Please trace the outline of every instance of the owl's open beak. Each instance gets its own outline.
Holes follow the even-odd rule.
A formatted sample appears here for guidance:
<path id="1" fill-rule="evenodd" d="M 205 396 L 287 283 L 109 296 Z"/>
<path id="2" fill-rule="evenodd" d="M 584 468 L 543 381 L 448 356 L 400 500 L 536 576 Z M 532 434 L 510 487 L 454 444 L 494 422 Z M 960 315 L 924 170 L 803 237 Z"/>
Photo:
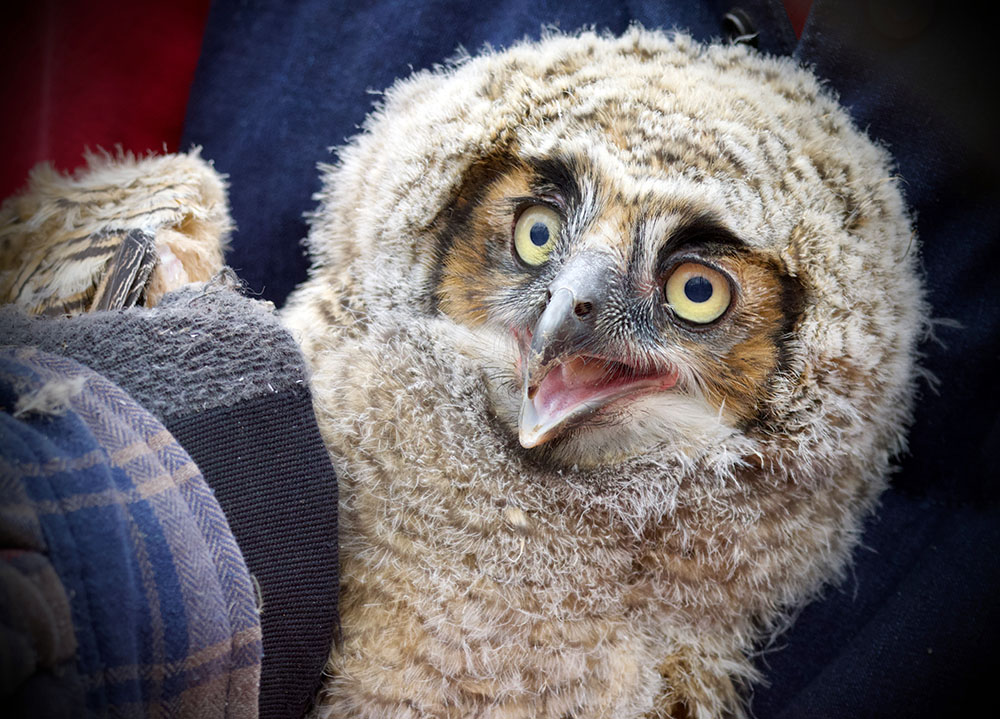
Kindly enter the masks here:
<path id="1" fill-rule="evenodd" d="M 642 371 L 622 359 L 607 356 L 601 349 L 603 344 L 598 335 L 597 320 L 608 296 L 614 272 L 610 259 L 601 253 L 591 252 L 572 258 L 549 288 L 549 301 L 530 335 L 530 342 L 522 347 L 522 398 L 519 419 L 519 442 L 526 448 L 538 446 L 554 438 L 566 429 L 621 398 L 639 393 L 670 388 L 677 382 L 676 371 Z"/>

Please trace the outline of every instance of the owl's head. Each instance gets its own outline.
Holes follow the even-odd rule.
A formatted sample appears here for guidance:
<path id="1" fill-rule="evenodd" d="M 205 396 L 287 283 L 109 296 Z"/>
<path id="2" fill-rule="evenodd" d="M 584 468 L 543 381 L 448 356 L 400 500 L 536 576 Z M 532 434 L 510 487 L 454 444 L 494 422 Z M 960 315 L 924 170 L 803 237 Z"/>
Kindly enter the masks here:
<path id="1" fill-rule="evenodd" d="M 335 283 L 351 316 L 428 321 L 483 375 L 494 416 L 527 453 L 558 464 L 605 465 L 652 453 L 725 464 L 807 458 L 829 466 L 853 452 L 877 472 L 901 445 L 912 393 L 914 345 L 925 318 L 911 225 L 886 152 L 853 126 L 848 115 L 808 72 L 786 59 L 764 57 L 745 47 L 701 45 L 684 36 L 634 29 L 620 37 L 555 35 L 422 72 L 394 86 L 328 174 L 310 239 L 316 263 L 313 282 Z"/>

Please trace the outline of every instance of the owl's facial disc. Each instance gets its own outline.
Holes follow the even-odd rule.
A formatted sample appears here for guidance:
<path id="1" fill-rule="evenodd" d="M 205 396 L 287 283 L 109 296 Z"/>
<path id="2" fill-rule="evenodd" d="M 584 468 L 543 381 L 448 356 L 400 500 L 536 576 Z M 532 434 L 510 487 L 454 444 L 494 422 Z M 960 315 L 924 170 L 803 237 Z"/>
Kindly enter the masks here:
<path id="1" fill-rule="evenodd" d="M 572 259 L 549 288 L 549 300 L 534 328 L 521 344 L 522 397 L 519 418 L 519 442 L 526 448 L 534 447 L 553 439 L 566 429 L 585 420 L 615 402 L 651 392 L 668 390 L 677 383 L 678 373 L 675 368 L 641 369 L 624 357 L 611 357 L 596 351 L 595 325 L 606 299 L 612 265 L 602 253 L 585 252 Z"/>

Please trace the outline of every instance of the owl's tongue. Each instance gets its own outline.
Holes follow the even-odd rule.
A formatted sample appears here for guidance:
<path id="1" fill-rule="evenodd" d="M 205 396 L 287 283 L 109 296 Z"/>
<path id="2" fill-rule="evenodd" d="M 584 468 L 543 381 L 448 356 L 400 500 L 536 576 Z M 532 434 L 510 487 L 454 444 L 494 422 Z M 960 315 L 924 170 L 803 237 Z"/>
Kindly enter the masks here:
<path id="1" fill-rule="evenodd" d="M 523 391 L 519 431 L 520 442 L 525 447 L 537 446 L 553 438 L 571 422 L 587 417 L 617 399 L 645 390 L 670 389 L 677 381 L 677 372 L 643 374 L 626 364 L 579 355 L 554 366 L 533 386 L 525 386 Z"/>

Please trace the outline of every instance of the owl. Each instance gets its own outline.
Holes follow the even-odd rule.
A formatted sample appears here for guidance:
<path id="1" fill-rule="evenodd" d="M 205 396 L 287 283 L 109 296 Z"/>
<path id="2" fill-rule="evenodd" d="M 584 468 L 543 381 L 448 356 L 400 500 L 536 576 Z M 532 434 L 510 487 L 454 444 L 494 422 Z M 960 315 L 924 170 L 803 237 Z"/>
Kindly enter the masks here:
<path id="1" fill-rule="evenodd" d="M 905 441 L 918 371 L 915 351 L 927 318 L 912 223 L 886 150 L 870 140 L 813 76 L 789 59 L 636 27 L 619 36 L 558 33 L 452 62 L 398 82 L 325 174 L 308 240 L 315 263 L 283 313 L 310 361 L 317 419 L 339 475 L 343 635 L 332 651 L 315 715 L 372 719 L 558 719 L 744 716 L 746 688 L 760 676 L 751 655 L 826 584 L 839 578 Z"/>

